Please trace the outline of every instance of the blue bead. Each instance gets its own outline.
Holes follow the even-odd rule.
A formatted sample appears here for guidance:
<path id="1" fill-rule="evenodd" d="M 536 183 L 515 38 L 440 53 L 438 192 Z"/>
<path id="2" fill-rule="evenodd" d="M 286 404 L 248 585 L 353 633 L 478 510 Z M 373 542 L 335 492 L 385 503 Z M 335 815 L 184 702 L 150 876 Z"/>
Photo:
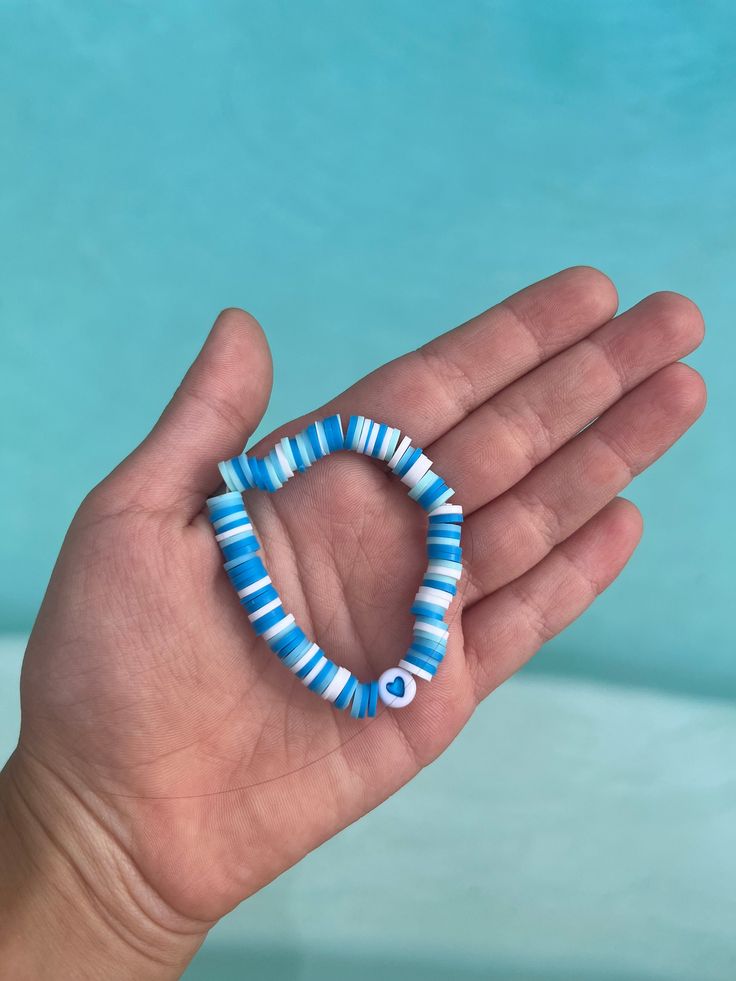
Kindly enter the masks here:
<path id="1" fill-rule="evenodd" d="M 280 606 L 252 622 L 252 627 L 259 636 L 266 630 L 280 621 L 285 616 L 283 606 Z"/>
<path id="2" fill-rule="evenodd" d="M 265 569 L 256 556 L 257 565 L 238 565 L 226 571 L 233 586 L 237 591 L 253 584 L 267 576 Z"/>
<path id="3" fill-rule="evenodd" d="M 436 578 L 425 576 L 421 584 L 427 587 L 437 589 L 455 595 L 456 591 L 456 587 L 454 584 L 454 580 L 440 580 Z"/>
<path id="4" fill-rule="evenodd" d="M 246 487 L 251 486 L 252 482 L 248 478 L 238 457 L 234 457 L 229 461 L 236 475 L 242 484 Z"/>
<path id="5" fill-rule="evenodd" d="M 387 424 L 380 424 L 379 427 L 378 432 L 372 453 L 372 457 L 377 457 L 379 451 L 383 441 L 385 437 L 385 434 L 388 428 Z"/>
<path id="6" fill-rule="evenodd" d="M 230 531 L 234 528 L 245 526 L 249 523 L 247 516 L 240 514 L 234 514 L 232 515 L 227 515 L 222 518 L 215 519 L 215 522 L 222 521 L 222 524 L 217 524 L 214 530 L 217 536 L 226 531 Z"/>
<path id="7" fill-rule="evenodd" d="M 273 468 L 277 478 L 282 484 L 286 483 L 287 478 L 276 453 L 274 448 L 268 455 L 268 461 Z"/>
<path id="8" fill-rule="evenodd" d="M 296 439 L 299 445 L 305 465 L 308 467 L 314 463 L 316 458 L 309 439 L 308 438 L 305 430 L 297 435 Z"/>
<path id="9" fill-rule="evenodd" d="M 446 630 L 442 637 L 429 629 L 425 629 L 425 625 L 427 628 L 431 625 L 438 627 L 437 621 L 429 618 L 423 618 L 422 621 L 418 620 L 413 629 L 413 639 L 430 646 L 444 649 L 447 645 L 448 634 Z"/>
<path id="10" fill-rule="evenodd" d="M 279 655 L 284 665 L 290 668 L 292 665 L 297 663 L 311 645 L 311 641 L 305 637 L 305 639 L 299 643 L 290 651 L 280 650 Z"/>
<path id="11" fill-rule="evenodd" d="M 427 545 L 427 553 L 430 558 L 439 558 L 453 561 L 460 562 L 462 555 L 462 549 L 459 547 L 455 547 L 436 545 Z"/>
<path id="12" fill-rule="evenodd" d="M 306 677 L 316 665 L 324 656 L 322 651 L 319 648 L 317 651 L 297 673 L 297 677 L 302 678 Z"/>
<path id="13" fill-rule="evenodd" d="M 238 556 L 252 553 L 259 550 L 259 546 L 257 541 L 251 534 L 245 538 L 232 543 L 222 544 L 222 554 L 227 561 L 230 561 Z"/>
<path id="14" fill-rule="evenodd" d="M 291 440 L 287 438 L 281 440 L 279 444 L 288 464 L 292 471 L 296 471 L 298 469 L 291 444 Z"/>
<path id="15" fill-rule="evenodd" d="M 414 615 L 421 615 L 433 618 L 439 620 L 443 620 L 445 612 L 444 608 L 440 606 L 436 606 L 425 602 L 415 601 L 411 608 L 410 612 Z"/>
<path id="16" fill-rule="evenodd" d="M 345 447 L 352 448 L 352 444 L 355 437 L 359 416 L 351 415 L 349 418 L 348 426 L 344 441 Z"/>
<path id="17" fill-rule="evenodd" d="M 366 687 L 363 683 L 358 682 L 354 690 L 352 700 L 350 712 L 351 717 L 356 718 L 361 717 L 360 710 L 363 699 L 363 694 Z"/>
<path id="18" fill-rule="evenodd" d="M 336 414 L 327 418 L 324 422 L 325 430 L 327 437 L 328 445 L 332 451 L 338 451 L 344 449 L 344 440 L 342 430 L 341 422 L 339 414 Z"/>
<path id="19" fill-rule="evenodd" d="M 420 506 L 427 508 L 442 492 L 447 486 L 441 477 L 437 477 L 436 479 L 424 493 L 417 499 Z"/>
<path id="20" fill-rule="evenodd" d="M 232 491 L 228 491 L 221 494 L 209 498 L 205 501 L 210 512 L 232 505 L 243 506 L 242 497 L 240 492 Z"/>
<path id="21" fill-rule="evenodd" d="M 418 656 L 431 661 L 435 661 L 439 663 L 444 657 L 444 651 L 414 641 L 410 646 L 409 651 L 414 653 Z"/>
<path id="22" fill-rule="evenodd" d="M 297 469 L 302 473 L 306 468 L 305 463 L 304 463 L 299 445 L 296 439 L 290 438 L 289 442 Z"/>
<path id="23" fill-rule="evenodd" d="M 392 469 L 396 475 L 400 475 L 402 468 L 406 462 L 413 454 L 415 448 L 410 444 L 404 452 L 397 463 Z"/>
<path id="24" fill-rule="evenodd" d="M 432 515 L 428 516 L 430 523 L 463 523 L 464 519 L 464 516 L 462 512 L 454 512 L 446 514 Z"/>
<path id="25" fill-rule="evenodd" d="M 260 557 L 251 553 L 251 554 L 238 557 L 225 563 L 224 567 L 231 581 L 244 579 L 246 581 L 241 581 L 238 589 L 242 587 L 258 580 L 267 574 Z"/>
<path id="26" fill-rule="evenodd" d="M 267 489 L 267 483 L 266 485 L 267 476 L 261 460 L 255 457 L 249 457 L 249 464 L 253 473 L 256 487 L 263 490 Z"/>
<path id="27" fill-rule="evenodd" d="M 262 462 L 263 462 L 269 483 L 268 486 L 268 490 L 272 492 L 278 489 L 278 485 L 283 482 L 279 478 L 273 465 L 269 459 L 265 458 Z"/>
<path id="28" fill-rule="evenodd" d="M 409 651 L 404 657 L 404 660 L 422 669 L 432 675 L 436 674 L 437 667 L 437 663 L 421 658 Z"/>
<path id="29" fill-rule="evenodd" d="M 326 664 L 308 686 L 309 689 L 321 694 L 324 692 L 334 677 L 338 670 L 338 666 L 329 660 Z"/>
<path id="30" fill-rule="evenodd" d="M 317 433 L 315 424 L 313 423 L 307 427 L 306 434 L 315 457 L 315 461 L 321 459 L 324 455 L 321 449 Z"/>
<path id="31" fill-rule="evenodd" d="M 445 503 L 454 495 L 455 491 L 445 484 L 444 484 L 437 495 L 430 501 L 423 505 L 428 512 Z"/>
<path id="32" fill-rule="evenodd" d="M 372 680 L 369 684 L 369 692 L 366 713 L 368 717 L 374 717 L 376 713 L 378 698 L 378 683 Z"/>
<path id="33" fill-rule="evenodd" d="M 278 593 L 272 584 L 268 584 L 255 593 L 240 599 L 241 605 L 250 613 L 254 612 L 258 609 L 270 602 L 278 598 Z"/>
<path id="34" fill-rule="evenodd" d="M 221 543 L 222 553 L 225 559 L 229 561 L 241 555 L 250 554 L 259 550 L 259 544 L 253 535 L 249 534 L 247 536 L 234 542 Z"/>
<path id="35" fill-rule="evenodd" d="M 426 492 L 436 479 L 436 474 L 430 469 L 418 482 L 414 487 L 409 489 L 409 497 L 416 501 Z"/>
<path id="36" fill-rule="evenodd" d="M 408 448 L 413 450 L 407 459 L 406 453 L 395 470 L 397 476 L 402 477 L 405 475 L 422 454 L 422 450 L 417 448 L 414 449 L 412 447 Z"/>
<path id="37" fill-rule="evenodd" d="M 349 703 L 355 689 L 358 683 L 357 678 L 351 674 L 342 690 L 333 703 L 337 709 L 344 709 Z"/>
<path id="38" fill-rule="evenodd" d="M 281 632 L 268 640 L 268 644 L 272 651 L 282 658 L 292 651 L 306 639 L 306 635 L 296 624 L 291 624 Z"/>
<path id="39" fill-rule="evenodd" d="M 210 521 L 213 522 L 223 517 L 230 515 L 240 515 L 244 514 L 242 499 L 239 504 L 235 504 L 223 505 L 220 507 L 211 508 L 208 516 Z"/>
<path id="40" fill-rule="evenodd" d="M 427 537 L 440 537 L 452 541 L 459 541 L 461 538 L 461 530 L 456 528 L 437 525 L 438 526 L 429 526 L 427 532 Z"/>

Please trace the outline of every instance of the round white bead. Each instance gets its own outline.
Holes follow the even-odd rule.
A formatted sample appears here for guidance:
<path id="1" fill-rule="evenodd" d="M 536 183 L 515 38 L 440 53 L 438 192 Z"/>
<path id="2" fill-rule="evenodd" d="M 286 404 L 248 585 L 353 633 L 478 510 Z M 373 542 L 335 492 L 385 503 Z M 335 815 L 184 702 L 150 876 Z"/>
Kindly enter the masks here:
<path id="1" fill-rule="evenodd" d="M 413 700 L 416 693 L 416 682 L 410 673 L 401 667 L 393 667 L 383 672 L 378 679 L 378 693 L 381 700 L 388 708 L 401 708 L 407 705 Z"/>

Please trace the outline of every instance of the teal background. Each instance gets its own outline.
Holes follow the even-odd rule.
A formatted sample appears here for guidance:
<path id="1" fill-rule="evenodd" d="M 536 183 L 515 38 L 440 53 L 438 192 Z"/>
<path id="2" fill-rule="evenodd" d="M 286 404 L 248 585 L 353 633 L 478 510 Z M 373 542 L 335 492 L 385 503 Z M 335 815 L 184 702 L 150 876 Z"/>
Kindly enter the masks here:
<path id="1" fill-rule="evenodd" d="M 509 292 L 571 263 L 597 264 L 616 280 L 624 307 L 655 289 L 675 289 L 696 299 L 709 325 L 705 345 L 691 360 L 708 381 L 711 403 L 702 421 L 629 492 L 645 515 L 645 538 L 620 583 L 484 708 L 444 759 L 380 810 L 322 849 L 219 925 L 190 971 L 191 978 L 392 976 L 493 978 L 714 979 L 735 977 L 736 662 L 733 639 L 733 330 L 736 203 L 736 7 L 730 2 L 529 2 L 265 2 L 168 0 L 114 3 L 0 0 L 0 399 L 2 474 L 0 601 L 0 757 L 16 739 L 19 656 L 67 524 L 85 492 L 142 438 L 176 385 L 220 307 L 243 305 L 262 321 L 274 350 L 275 392 L 261 431 L 314 406 L 368 370 L 480 311 Z"/>

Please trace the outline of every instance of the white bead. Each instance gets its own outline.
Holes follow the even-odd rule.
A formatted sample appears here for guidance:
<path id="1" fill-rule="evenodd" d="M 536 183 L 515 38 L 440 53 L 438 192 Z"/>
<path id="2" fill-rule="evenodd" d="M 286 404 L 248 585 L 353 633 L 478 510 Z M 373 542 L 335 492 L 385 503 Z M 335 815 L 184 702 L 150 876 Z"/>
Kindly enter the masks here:
<path id="1" fill-rule="evenodd" d="M 301 454 L 303 463 L 306 469 L 312 465 L 314 457 L 313 451 L 311 452 L 311 446 L 308 439 L 303 432 L 298 434 L 295 438 Z"/>
<path id="2" fill-rule="evenodd" d="M 349 449 L 355 452 L 359 441 L 365 419 L 365 417 L 358 415 L 356 418 L 356 423 L 350 442 L 347 447 Z"/>
<path id="3" fill-rule="evenodd" d="M 366 445 L 365 451 L 366 455 L 371 455 L 374 449 L 377 436 L 380 428 L 378 424 L 374 424 L 373 430 L 370 435 Z"/>
<path id="4" fill-rule="evenodd" d="M 375 454 L 378 459 L 385 460 L 385 454 L 393 431 L 392 427 L 388 427 L 383 437 L 380 447 Z"/>
<path id="5" fill-rule="evenodd" d="M 315 428 L 319 445 L 324 456 L 329 455 L 330 451 L 321 421 L 315 422 Z"/>
<path id="6" fill-rule="evenodd" d="M 275 455 L 287 479 L 294 475 L 294 471 L 292 470 L 281 445 L 277 443 L 274 447 Z"/>
<path id="7" fill-rule="evenodd" d="M 252 622 L 264 616 L 281 605 L 281 599 L 277 597 L 258 609 L 252 613 L 248 614 L 248 618 Z"/>
<path id="8" fill-rule="evenodd" d="M 317 643 L 312 643 L 300 658 L 295 663 L 291 665 L 291 671 L 295 674 L 308 663 L 317 651 L 319 649 Z"/>
<path id="9" fill-rule="evenodd" d="M 434 516 L 448 514 L 462 514 L 463 509 L 460 505 L 454 504 L 446 504 L 446 503 L 436 507 L 429 512 L 428 511 L 429 516 Z"/>
<path id="10" fill-rule="evenodd" d="M 401 667 L 393 667 L 383 672 L 378 679 L 378 695 L 382 702 L 389 708 L 401 708 L 407 705 L 414 699 L 416 692 L 416 682 L 410 673 Z M 403 683 L 403 695 L 398 695 L 389 691 L 387 687 L 398 680 Z"/>
<path id="11" fill-rule="evenodd" d="M 405 435 L 400 442 L 394 454 L 388 462 L 389 468 L 393 470 L 411 444 L 411 439 Z"/>
<path id="12" fill-rule="evenodd" d="M 422 453 L 417 460 L 404 475 L 400 478 L 403 483 L 411 488 L 415 487 L 418 482 L 429 472 L 433 462 Z"/>
<path id="13" fill-rule="evenodd" d="M 442 620 L 437 622 L 443 626 L 435 626 L 424 621 L 415 622 L 415 627 L 417 627 L 426 633 L 442 638 L 446 637 L 449 632 L 449 630 Z"/>
<path id="14" fill-rule="evenodd" d="M 425 602 L 441 606 L 447 609 L 452 601 L 453 595 L 446 591 L 433 588 L 431 587 L 423 586 L 419 588 L 415 598 L 416 601 Z"/>
<path id="15" fill-rule="evenodd" d="M 264 640 L 268 641 L 273 636 L 285 629 L 285 627 L 295 622 L 295 617 L 291 614 L 286 614 L 283 618 L 263 632 L 262 636 Z"/>
<path id="16" fill-rule="evenodd" d="M 322 694 L 322 698 L 333 703 L 344 687 L 352 673 L 345 667 L 339 666 L 336 674 L 328 686 Z"/>
<path id="17" fill-rule="evenodd" d="M 243 532 L 252 531 L 253 527 L 251 523 L 248 523 L 239 525 L 220 533 L 215 536 L 217 541 L 220 542 L 228 539 Z"/>
<path id="18" fill-rule="evenodd" d="M 218 468 L 224 481 L 229 488 L 241 492 L 246 489 L 235 472 L 230 461 L 226 460 L 218 463 Z"/>
<path id="19" fill-rule="evenodd" d="M 390 436 L 383 457 L 384 461 L 388 461 L 392 456 L 401 437 L 401 433 L 399 429 L 393 427 L 390 432 Z"/>
<path id="20" fill-rule="evenodd" d="M 426 570 L 430 573 L 438 573 L 457 580 L 461 579 L 461 569 L 459 568 L 455 569 L 449 566 L 444 566 L 431 562 L 430 561 Z"/>
<path id="21" fill-rule="evenodd" d="M 427 681 L 431 681 L 433 676 L 428 672 L 421 668 L 403 659 L 399 662 L 399 666 L 414 675 Z"/>
<path id="22" fill-rule="evenodd" d="M 265 577 L 237 591 L 237 595 L 241 599 L 258 591 L 271 583 L 270 576 L 266 575 Z"/>
<path id="23" fill-rule="evenodd" d="M 316 663 L 315 665 L 303 679 L 301 679 L 304 685 L 307 686 L 312 682 L 323 668 L 327 662 L 327 658 L 323 655 Z"/>
<path id="24" fill-rule="evenodd" d="M 364 454 L 369 432 L 372 425 L 372 420 L 365 417 L 356 447 L 356 451 Z"/>
<path id="25" fill-rule="evenodd" d="M 229 514 L 222 517 L 213 522 L 213 529 L 217 530 L 225 524 L 229 524 L 234 520 L 243 518 L 247 523 L 248 517 L 245 511 L 244 511 Z"/>

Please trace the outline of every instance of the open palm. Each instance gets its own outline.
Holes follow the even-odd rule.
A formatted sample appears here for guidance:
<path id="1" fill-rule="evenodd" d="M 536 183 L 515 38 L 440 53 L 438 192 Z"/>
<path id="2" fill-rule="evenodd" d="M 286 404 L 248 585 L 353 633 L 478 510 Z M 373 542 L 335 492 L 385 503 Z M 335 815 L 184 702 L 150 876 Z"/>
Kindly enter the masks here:
<path id="1" fill-rule="evenodd" d="M 313 696 L 255 638 L 220 566 L 221 557 L 201 506 L 219 486 L 216 461 L 240 451 L 262 416 L 272 384 L 268 347 L 257 323 L 238 310 L 222 313 L 202 352 L 149 438 L 86 499 L 70 529 L 28 648 L 23 674 L 21 742 L 12 764 L 29 800 L 37 787 L 60 808 L 72 807 L 117 843 L 155 901 L 194 921 L 209 923 L 396 790 L 449 744 L 482 698 L 519 668 L 541 645 L 575 618 L 620 571 L 639 540 L 640 518 L 634 506 L 616 496 L 632 477 L 659 457 L 699 415 L 704 403 L 704 386 L 695 371 L 677 362 L 702 340 L 702 319 L 690 301 L 674 294 L 655 294 L 614 320 L 616 294 L 608 279 L 590 268 L 573 268 L 535 285 L 431 343 L 369 375 L 327 406 L 265 439 L 257 453 L 329 412 L 359 413 L 398 427 L 424 448 L 465 508 L 465 574 L 450 613 L 450 645 L 440 671 L 408 708 L 357 721 Z M 245 500 L 285 607 L 332 658 L 367 680 L 402 657 L 411 633 L 410 605 L 424 567 L 422 513 L 380 463 L 339 453 L 293 479 L 276 496 L 249 491 Z"/>

